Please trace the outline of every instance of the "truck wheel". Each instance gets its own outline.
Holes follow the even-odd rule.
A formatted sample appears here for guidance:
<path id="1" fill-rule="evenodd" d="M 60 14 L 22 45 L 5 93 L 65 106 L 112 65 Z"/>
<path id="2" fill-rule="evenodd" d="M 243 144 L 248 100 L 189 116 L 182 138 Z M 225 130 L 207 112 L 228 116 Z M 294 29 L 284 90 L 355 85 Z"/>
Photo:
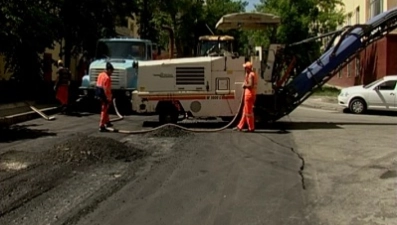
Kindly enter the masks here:
<path id="1" fill-rule="evenodd" d="M 233 120 L 234 116 L 223 116 L 225 117 L 221 117 L 221 120 L 225 122 L 231 122 Z"/>
<path id="2" fill-rule="evenodd" d="M 359 98 L 358 98 L 351 100 L 351 101 L 349 105 L 350 112 L 354 113 L 355 114 L 360 114 L 364 113 L 366 109 L 366 105 L 365 101 Z"/>
<path id="3" fill-rule="evenodd" d="M 127 98 L 116 98 L 116 102 L 118 110 L 121 115 L 128 115 L 132 114 L 132 105 L 131 101 Z"/>
<path id="4" fill-rule="evenodd" d="M 160 124 L 174 123 L 175 125 L 178 121 L 178 112 L 175 108 L 171 108 L 171 109 L 160 112 L 159 116 L 159 120 Z"/>

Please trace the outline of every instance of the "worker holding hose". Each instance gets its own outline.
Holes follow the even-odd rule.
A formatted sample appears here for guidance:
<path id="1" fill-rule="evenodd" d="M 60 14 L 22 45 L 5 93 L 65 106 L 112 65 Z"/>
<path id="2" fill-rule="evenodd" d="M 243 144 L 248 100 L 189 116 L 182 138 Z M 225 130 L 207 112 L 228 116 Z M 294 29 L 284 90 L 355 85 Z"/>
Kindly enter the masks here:
<path id="1" fill-rule="evenodd" d="M 101 102 L 101 114 L 100 118 L 99 131 L 103 132 L 106 131 L 106 127 L 111 127 L 112 125 L 110 122 L 108 111 L 110 105 L 112 101 L 111 84 L 111 76 L 114 70 L 113 65 L 109 62 L 107 62 L 106 67 L 106 71 L 100 73 L 97 79 L 96 88 L 96 96 Z"/>
<path id="2" fill-rule="evenodd" d="M 244 92 L 244 101 L 243 114 L 241 119 L 235 130 L 242 131 L 243 127 L 247 122 L 248 128 L 248 132 L 254 132 L 255 129 L 254 124 L 254 115 L 253 111 L 254 105 L 256 99 L 257 85 L 257 76 L 255 72 L 253 71 L 253 67 L 251 62 L 247 61 L 243 66 L 245 69 L 245 79 L 243 84 Z"/>

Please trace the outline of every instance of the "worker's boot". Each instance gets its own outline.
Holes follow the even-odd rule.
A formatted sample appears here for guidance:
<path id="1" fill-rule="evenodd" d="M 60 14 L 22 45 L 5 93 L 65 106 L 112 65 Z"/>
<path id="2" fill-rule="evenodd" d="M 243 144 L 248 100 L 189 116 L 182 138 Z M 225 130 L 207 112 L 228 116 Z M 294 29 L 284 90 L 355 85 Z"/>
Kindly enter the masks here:
<path id="1" fill-rule="evenodd" d="M 100 132 L 106 132 L 107 130 L 105 126 L 101 126 L 99 129 Z"/>
<path id="2" fill-rule="evenodd" d="M 105 126 L 108 127 L 113 127 L 113 124 L 110 122 L 108 122 L 108 124 L 107 122 Z"/>
<path id="3" fill-rule="evenodd" d="M 237 127 L 236 127 L 231 130 L 236 131 L 237 131 L 241 132 L 243 130 Z"/>
<path id="4" fill-rule="evenodd" d="M 61 108 L 60 113 L 64 115 L 66 114 L 67 110 L 66 106 L 64 105 L 62 105 Z"/>

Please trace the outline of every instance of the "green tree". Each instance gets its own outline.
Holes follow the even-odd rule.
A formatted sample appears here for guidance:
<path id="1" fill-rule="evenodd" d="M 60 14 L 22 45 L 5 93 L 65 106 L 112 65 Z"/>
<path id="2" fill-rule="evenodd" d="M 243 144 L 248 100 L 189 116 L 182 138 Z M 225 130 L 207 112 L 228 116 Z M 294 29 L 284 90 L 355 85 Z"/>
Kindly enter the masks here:
<path id="1" fill-rule="evenodd" d="M 0 0 L 0 23 L 3 27 L 0 31 L 0 51 L 6 58 L 6 69 L 12 72 L 14 77 L 18 80 L 30 82 L 36 82 L 41 80 L 42 69 L 40 56 L 45 50 L 45 48 L 53 46 L 54 41 L 60 37 L 57 28 L 60 23 L 59 19 L 56 15 L 54 9 L 56 6 L 53 1 L 48 0 L 40 1 L 16 0 L 10 1 L 4 0 Z"/>
<path id="2" fill-rule="evenodd" d="M 169 2 L 157 0 L 153 9 L 154 12 L 152 20 L 160 34 L 160 43 L 166 45 L 169 41 L 169 34 L 162 29 L 165 26 L 172 28 L 174 35 L 176 49 L 180 56 L 189 56 L 196 48 L 198 37 L 202 35 L 211 34 L 207 26 L 216 33 L 222 33 L 214 30 L 216 22 L 224 15 L 228 13 L 239 12 L 243 11 L 247 3 L 242 1 L 224 0 L 207 0 L 205 5 L 203 0 L 176 0 Z M 232 35 L 240 34 L 238 31 L 227 32 Z"/>
<path id="3" fill-rule="evenodd" d="M 267 43 L 272 42 L 276 42 L 285 44 L 289 44 L 303 40 L 311 37 L 316 36 L 320 33 L 324 33 L 336 29 L 338 25 L 342 24 L 344 19 L 343 9 L 338 10 L 339 6 L 343 5 L 342 1 L 336 0 L 261 0 L 261 4 L 257 5 L 256 10 L 260 12 L 272 13 L 281 17 L 281 24 L 278 28 L 274 40 L 270 40 L 270 34 L 266 33 Z M 319 56 L 321 43 L 319 40 L 314 42 L 300 45 L 289 48 L 289 53 L 297 56 L 299 61 L 297 70 L 300 71 L 311 63 L 315 59 Z"/>
<path id="4" fill-rule="evenodd" d="M 208 24 L 208 27 L 215 28 L 216 24 L 222 16 L 232 13 L 245 12 L 245 9 L 248 4 L 248 2 L 240 0 L 207 0 L 207 4 L 206 4 L 204 9 L 205 13 L 203 17 L 203 21 Z M 240 53 L 243 52 L 246 47 L 247 43 L 247 37 L 243 35 L 243 31 L 237 30 L 232 30 L 224 32 L 216 30 L 214 32 L 217 34 L 227 34 L 233 36 L 235 39 L 236 48 Z M 201 35 L 208 34 L 208 30 L 203 32 Z"/>
<path id="5" fill-rule="evenodd" d="M 126 23 L 128 17 L 133 17 L 133 13 L 138 11 L 138 7 L 135 1 L 131 0 L 110 0 L 106 1 L 88 0 L 59 0 L 59 15 L 62 22 L 61 37 L 65 39 L 65 44 L 63 48 L 63 53 L 65 56 L 65 64 L 69 66 L 70 59 L 73 54 L 79 53 L 83 49 L 87 50 L 91 56 L 92 56 L 96 46 L 96 41 L 101 38 L 112 37 L 116 36 L 115 25 L 127 24 Z"/>
<path id="6" fill-rule="evenodd" d="M 138 9 L 138 17 L 136 18 L 139 25 L 139 27 L 138 34 L 139 32 L 141 38 L 145 39 L 149 39 L 153 41 L 154 42 L 159 42 L 159 34 L 160 30 L 156 29 L 156 24 L 154 20 L 156 10 L 152 10 L 157 8 L 159 1 L 157 0 L 147 1 L 149 0 L 139 0 L 137 1 Z"/>

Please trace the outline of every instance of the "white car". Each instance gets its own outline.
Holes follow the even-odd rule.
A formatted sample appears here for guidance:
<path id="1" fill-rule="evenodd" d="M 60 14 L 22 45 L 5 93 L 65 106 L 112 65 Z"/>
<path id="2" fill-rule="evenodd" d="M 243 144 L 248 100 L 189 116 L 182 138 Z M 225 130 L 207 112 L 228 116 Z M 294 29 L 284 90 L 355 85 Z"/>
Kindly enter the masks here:
<path id="1" fill-rule="evenodd" d="M 386 76 L 371 83 L 367 85 L 354 86 L 342 89 L 338 97 L 338 104 L 343 107 L 348 108 L 351 112 L 356 114 L 360 114 L 368 110 L 396 111 L 397 111 L 397 89 L 396 85 L 397 81 L 397 75 L 390 76 Z"/>

